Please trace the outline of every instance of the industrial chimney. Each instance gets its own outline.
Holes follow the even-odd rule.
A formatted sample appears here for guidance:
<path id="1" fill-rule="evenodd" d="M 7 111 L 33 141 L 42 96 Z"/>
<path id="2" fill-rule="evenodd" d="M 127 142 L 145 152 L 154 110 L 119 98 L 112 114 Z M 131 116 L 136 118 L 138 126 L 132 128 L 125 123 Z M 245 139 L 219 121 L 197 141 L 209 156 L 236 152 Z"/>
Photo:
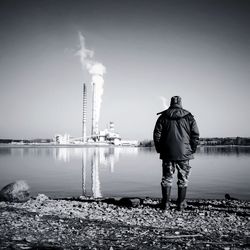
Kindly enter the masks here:
<path id="1" fill-rule="evenodd" d="M 85 143 L 86 141 L 86 122 L 87 106 L 87 90 L 85 82 L 83 85 L 83 110 L 82 125 L 82 142 Z"/>
<path id="2" fill-rule="evenodd" d="M 93 93 L 92 100 L 92 125 L 91 132 L 92 136 L 94 136 L 98 135 L 98 125 L 97 108 L 97 95 L 96 84 L 94 83 L 92 83 L 92 89 Z"/>

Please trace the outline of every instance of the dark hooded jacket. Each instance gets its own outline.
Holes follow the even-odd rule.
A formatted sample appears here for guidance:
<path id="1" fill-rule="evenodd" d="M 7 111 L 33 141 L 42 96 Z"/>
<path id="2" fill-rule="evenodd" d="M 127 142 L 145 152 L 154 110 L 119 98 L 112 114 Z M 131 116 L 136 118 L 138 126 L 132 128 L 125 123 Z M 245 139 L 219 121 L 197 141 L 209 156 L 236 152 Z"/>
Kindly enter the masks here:
<path id="1" fill-rule="evenodd" d="M 199 140 L 199 131 L 195 120 L 193 116 L 190 112 L 179 107 L 170 107 L 170 108 L 158 114 L 161 114 L 156 123 L 153 136 L 156 150 L 160 154 L 160 158 L 166 160 L 177 161 L 184 160 L 188 160 L 193 158 L 193 153 L 195 153 Z"/>

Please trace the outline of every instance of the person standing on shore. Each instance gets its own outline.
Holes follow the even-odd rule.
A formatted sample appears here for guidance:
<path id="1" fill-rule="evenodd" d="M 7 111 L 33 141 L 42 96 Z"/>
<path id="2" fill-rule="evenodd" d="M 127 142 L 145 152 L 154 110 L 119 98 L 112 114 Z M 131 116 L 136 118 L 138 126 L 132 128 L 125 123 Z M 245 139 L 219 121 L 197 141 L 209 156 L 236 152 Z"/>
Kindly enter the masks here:
<path id="1" fill-rule="evenodd" d="M 161 183 L 162 195 L 162 208 L 166 213 L 170 206 L 169 204 L 173 177 L 176 168 L 178 173 L 177 175 L 178 179 L 177 186 L 178 184 L 178 190 L 177 209 L 180 211 L 184 209 L 187 205 L 185 200 L 191 166 L 189 164 L 189 160 L 194 158 L 193 155 L 196 151 L 199 140 L 199 131 L 195 120 L 192 114 L 188 111 L 182 108 L 181 96 L 172 96 L 169 108 L 159 113 L 160 115 L 155 125 L 153 135 L 156 151 L 160 154 L 160 158 L 162 161 L 162 179 Z"/>

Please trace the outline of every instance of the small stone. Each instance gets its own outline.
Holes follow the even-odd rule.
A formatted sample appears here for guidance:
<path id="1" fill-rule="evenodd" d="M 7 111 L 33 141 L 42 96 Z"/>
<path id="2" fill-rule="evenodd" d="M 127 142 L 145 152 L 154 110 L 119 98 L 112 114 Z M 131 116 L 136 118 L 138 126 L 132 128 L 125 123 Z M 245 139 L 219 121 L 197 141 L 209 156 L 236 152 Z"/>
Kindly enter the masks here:
<path id="1" fill-rule="evenodd" d="M 14 241 L 19 241 L 23 240 L 23 238 L 19 236 L 15 236 L 11 239 Z"/>
<path id="2" fill-rule="evenodd" d="M 33 238 L 35 237 L 29 236 L 25 238 L 25 241 L 31 243 L 29 242 L 33 242 L 37 239 Z"/>
<path id="3" fill-rule="evenodd" d="M 50 199 L 45 195 L 43 194 L 38 194 L 38 196 L 36 198 L 36 202 L 41 203 L 45 202 L 46 201 Z"/>

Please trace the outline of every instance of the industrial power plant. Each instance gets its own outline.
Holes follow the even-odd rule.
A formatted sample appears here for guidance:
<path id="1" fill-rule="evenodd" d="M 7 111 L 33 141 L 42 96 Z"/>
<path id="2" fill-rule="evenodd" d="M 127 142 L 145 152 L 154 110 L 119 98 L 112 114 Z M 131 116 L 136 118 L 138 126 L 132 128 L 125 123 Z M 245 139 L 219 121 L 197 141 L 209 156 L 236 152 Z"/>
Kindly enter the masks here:
<path id="1" fill-rule="evenodd" d="M 59 134 L 55 136 L 55 140 L 56 144 L 62 144 L 67 145 L 65 144 L 84 145 L 82 144 L 91 145 L 107 145 L 112 144 L 110 145 L 138 146 L 138 141 L 123 140 L 119 134 L 115 132 L 114 122 L 109 122 L 109 127 L 103 130 L 99 130 L 100 105 L 100 101 L 98 97 L 98 86 L 94 83 L 92 83 L 92 107 L 91 130 L 91 134 L 87 136 L 87 87 L 85 83 L 83 84 L 82 105 L 82 137 L 72 137 L 68 134 L 61 135 Z"/>
<path id="2" fill-rule="evenodd" d="M 71 137 L 67 134 L 63 135 L 55 135 L 55 142 L 58 144 L 96 144 L 100 145 L 102 144 L 125 145 L 129 145 L 138 146 L 138 141 L 126 141 L 122 140 L 119 134 L 115 133 L 114 124 L 113 122 L 110 122 L 108 128 L 102 131 L 99 130 L 99 120 L 102 100 L 104 80 L 103 76 L 106 72 L 106 67 L 101 63 L 93 59 L 94 51 L 87 49 L 85 45 L 85 39 L 83 35 L 79 32 L 80 47 L 76 54 L 80 57 L 80 61 L 84 71 L 86 69 L 91 76 L 92 94 L 92 109 L 91 130 L 90 135 L 87 135 L 87 87 L 85 83 L 83 85 L 83 97 L 82 130 L 82 136 L 78 138 Z"/>

